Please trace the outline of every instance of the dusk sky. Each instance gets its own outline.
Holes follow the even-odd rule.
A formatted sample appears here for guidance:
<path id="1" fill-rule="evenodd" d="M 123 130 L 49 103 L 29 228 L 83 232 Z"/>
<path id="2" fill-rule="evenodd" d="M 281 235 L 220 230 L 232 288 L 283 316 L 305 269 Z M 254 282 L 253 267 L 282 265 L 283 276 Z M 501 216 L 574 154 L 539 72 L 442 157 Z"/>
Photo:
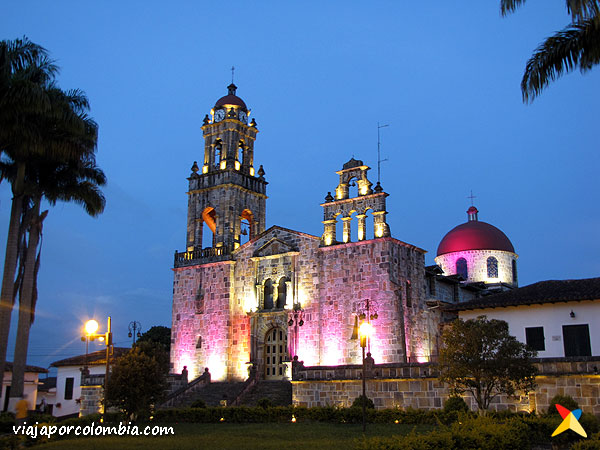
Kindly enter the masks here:
<path id="1" fill-rule="evenodd" d="M 237 93 L 251 109 L 260 131 L 255 145 L 255 166 L 263 165 L 268 183 L 267 226 L 278 225 L 320 236 L 323 230 L 321 202 L 338 184 L 337 170 L 353 156 L 371 167 L 370 180 L 377 180 L 377 122 L 390 125 L 382 130 L 382 186 L 389 194 L 387 208 L 392 236 L 427 250 L 426 264 L 433 264 L 439 242 L 448 230 L 466 221 L 471 189 L 482 219 L 505 231 L 517 251 L 520 286 L 543 280 L 600 276 L 600 238 L 598 118 L 600 68 L 585 75 L 574 72 L 553 83 L 532 105 L 523 105 L 519 85 L 526 61 L 543 39 L 569 22 L 563 1 L 531 1 L 507 18 L 500 17 L 498 1 L 426 2 L 376 1 L 152 2 L 37 1 L 5 3 L 0 18 L 1 40 L 26 36 L 46 48 L 62 69 L 57 81 L 62 89 L 80 88 L 89 96 L 92 117 L 99 123 L 98 162 L 108 177 L 106 211 L 98 218 L 89 218 L 80 206 L 60 204 L 52 208 L 45 222 L 36 319 L 31 331 L 29 363 L 47 367 L 51 362 L 86 351 L 79 337 L 84 320 L 96 317 L 104 332 L 106 317 L 111 314 L 116 345 L 128 347 L 127 324 L 137 319 L 145 330 L 154 325 L 171 326 L 173 253 L 185 249 L 188 177 L 192 163 L 203 159 L 202 118 L 226 92 L 234 65 Z M 0 247 L 3 261 L 11 195 L 8 183 L 0 184 Z M 14 311 L 8 359 L 13 360 L 16 317 Z"/>

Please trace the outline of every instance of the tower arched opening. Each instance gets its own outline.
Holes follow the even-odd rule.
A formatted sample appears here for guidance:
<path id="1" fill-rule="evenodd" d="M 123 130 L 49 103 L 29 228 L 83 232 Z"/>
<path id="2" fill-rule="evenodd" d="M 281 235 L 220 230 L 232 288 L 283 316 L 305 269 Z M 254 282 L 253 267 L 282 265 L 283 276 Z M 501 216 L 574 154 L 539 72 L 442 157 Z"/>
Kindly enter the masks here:
<path id="1" fill-rule="evenodd" d="M 273 297 L 273 284 L 270 278 L 264 281 L 263 288 L 264 292 L 263 297 L 263 310 L 269 310 L 274 308 Z"/>
<path id="2" fill-rule="evenodd" d="M 215 209 L 211 207 L 208 207 L 203 210 L 201 217 L 202 219 L 202 234 L 201 247 L 203 248 L 216 247 L 216 223 L 217 217 Z"/>

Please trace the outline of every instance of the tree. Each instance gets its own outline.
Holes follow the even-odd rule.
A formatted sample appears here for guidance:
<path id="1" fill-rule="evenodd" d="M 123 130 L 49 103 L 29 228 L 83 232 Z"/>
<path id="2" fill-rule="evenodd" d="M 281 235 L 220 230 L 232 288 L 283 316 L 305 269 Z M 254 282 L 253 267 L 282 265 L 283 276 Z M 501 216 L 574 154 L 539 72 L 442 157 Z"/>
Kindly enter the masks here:
<path id="1" fill-rule="evenodd" d="M 135 347 L 117 361 L 108 380 L 108 389 L 107 405 L 115 406 L 122 410 L 128 418 L 148 415 L 152 406 L 158 403 L 164 394 L 166 387 L 166 375 L 156 358 L 145 353 L 139 347 Z"/>
<path id="2" fill-rule="evenodd" d="M 167 327 L 163 326 L 152 326 L 149 330 L 145 332 L 139 337 L 137 341 L 138 343 L 145 342 L 153 342 L 162 345 L 164 349 L 168 352 L 170 351 L 171 339 L 171 329 Z"/>
<path id="3" fill-rule="evenodd" d="M 521 82 L 521 89 L 524 102 L 532 102 L 550 82 L 577 68 L 583 73 L 591 70 L 594 65 L 600 63 L 600 0 L 566 0 L 566 6 L 572 21 L 567 27 L 551 36 L 538 46 L 531 58 L 527 62 L 525 72 Z M 527 0 L 501 0 L 501 12 L 503 16 L 513 12 Z"/>
<path id="4" fill-rule="evenodd" d="M 39 266 L 39 258 L 35 257 L 42 217 L 39 213 L 39 202 L 34 201 L 45 195 L 36 185 L 37 181 L 31 174 L 39 167 L 66 165 L 95 165 L 94 153 L 97 145 L 97 124 L 88 116 L 89 104 L 84 94 L 77 90 L 64 92 L 53 83 L 57 68 L 48 58 L 46 50 L 24 38 L 20 40 L 0 42 L 0 151 L 8 164 L 13 164 L 14 172 L 10 180 L 13 194 L 0 301 L 0 374 L 5 364 L 11 313 L 17 291 L 21 302 L 20 310 L 28 314 L 35 284 L 33 277 Z M 15 280 L 19 258 L 23 270 Z M 17 341 L 17 348 L 23 348 L 23 337 Z M 26 261 L 28 252 L 31 265 L 28 271 Z M 14 396 L 19 394 L 18 388 L 12 390 Z M 29 240 L 24 238 L 29 231 Z"/>
<path id="5" fill-rule="evenodd" d="M 535 388 L 536 369 L 531 360 L 537 353 L 528 349 L 525 345 L 509 334 L 507 322 L 499 320 L 488 320 L 484 315 L 467 321 L 458 318 L 442 335 L 443 346 L 440 352 L 440 381 L 448 383 L 453 394 L 468 392 L 474 397 L 480 411 L 487 410 L 491 401 L 500 394 L 513 395 L 519 390 L 529 391 Z"/>
<path id="6" fill-rule="evenodd" d="M 41 140 L 36 127 L 31 120 L 35 115 L 49 112 L 49 107 L 45 91 L 52 81 L 57 70 L 56 66 L 48 59 L 47 50 L 25 38 L 12 41 L 0 41 L 0 153 L 9 154 L 15 156 L 20 153 L 39 154 Z M 8 340 L 12 309 L 14 304 L 14 281 L 18 258 L 19 226 L 23 203 L 23 183 L 25 166 L 21 165 L 18 169 L 19 173 L 12 186 L 13 194 L 2 284 L 0 295 L 0 373 L 4 373 Z"/>
<path id="7" fill-rule="evenodd" d="M 106 181 L 104 174 L 95 164 L 92 157 L 86 160 L 63 163 L 41 159 L 29 161 L 25 182 L 27 194 L 21 224 L 21 238 L 19 264 L 16 286 L 19 296 L 19 313 L 11 389 L 11 396 L 16 397 L 23 395 L 25 370 L 30 328 L 34 320 L 37 297 L 37 277 L 40 265 L 42 225 L 49 211 L 40 212 L 42 197 L 52 206 L 59 200 L 80 203 L 91 216 L 96 216 L 104 210 L 105 200 L 99 189 Z M 0 171 L 6 179 L 13 180 L 15 172 L 15 164 L 0 162 Z"/>

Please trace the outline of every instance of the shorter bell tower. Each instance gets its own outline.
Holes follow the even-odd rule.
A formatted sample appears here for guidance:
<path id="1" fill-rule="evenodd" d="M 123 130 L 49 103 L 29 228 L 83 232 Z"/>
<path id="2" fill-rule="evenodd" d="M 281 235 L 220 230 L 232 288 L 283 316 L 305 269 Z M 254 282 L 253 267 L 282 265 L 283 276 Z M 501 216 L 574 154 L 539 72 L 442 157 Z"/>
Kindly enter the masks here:
<path id="1" fill-rule="evenodd" d="M 390 233 L 389 227 L 386 221 L 386 197 L 390 194 L 386 194 L 378 181 L 374 189 L 371 188 L 372 184 L 367 177 L 367 173 L 370 168 L 361 161 L 353 158 L 344 164 L 342 170 L 336 172 L 339 176 L 339 183 L 335 191 L 335 199 L 329 191 L 325 199 L 325 203 L 321 204 L 324 209 L 324 232 L 322 238 L 322 245 L 327 246 L 350 242 L 352 222 L 352 214 L 356 213 L 358 230 L 357 234 L 359 241 L 370 239 L 366 232 L 367 211 L 371 211 L 374 224 L 374 238 L 389 237 Z M 339 216 L 343 224 L 342 236 L 336 235 L 336 227 Z M 357 186 L 358 193 L 356 197 L 350 197 L 350 186 Z"/>
<path id="2" fill-rule="evenodd" d="M 188 205 L 187 240 L 185 260 L 208 259 L 226 259 L 241 243 L 241 235 L 247 235 L 251 239 L 265 230 L 266 200 L 266 182 L 262 165 L 255 171 L 254 158 L 254 144 L 258 130 L 254 118 L 249 122 L 250 111 L 243 100 L 236 95 L 237 87 L 232 83 L 227 87 L 228 94 L 219 99 L 204 119 L 202 129 L 205 142 L 202 165 L 195 161 L 191 169 L 192 173 L 189 178 Z M 203 242 L 203 237 L 210 233 L 205 233 L 204 227 L 208 227 L 212 234 L 212 241 Z"/>

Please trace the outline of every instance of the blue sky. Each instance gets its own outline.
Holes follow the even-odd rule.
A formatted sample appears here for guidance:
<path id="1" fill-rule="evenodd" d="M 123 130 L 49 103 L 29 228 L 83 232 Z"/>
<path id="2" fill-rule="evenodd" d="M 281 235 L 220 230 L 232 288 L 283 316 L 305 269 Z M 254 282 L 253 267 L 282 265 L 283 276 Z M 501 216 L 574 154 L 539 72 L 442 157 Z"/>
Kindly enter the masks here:
<path id="1" fill-rule="evenodd" d="M 501 19 L 497 1 L 429 2 L 370 1 L 230 2 L 49 2 L 40 0 L 5 4 L 0 20 L 1 40 L 26 36 L 47 48 L 60 67 L 59 86 L 85 90 L 91 102 L 91 114 L 100 125 L 98 161 L 108 176 L 106 212 L 94 220 L 73 204 L 53 207 L 45 223 L 37 318 L 31 332 L 29 363 L 47 366 L 53 361 L 85 351 L 79 336 L 82 321 L 93 316 L 102 322 L 112 314 L 116 342 L 127 346 L 127 323 L 136 319 L 146 329 L 153 325 L 170 326 L 173 252 L 185 248 L 187 178 L 193 161 L 203 158 L 202 118 L 226 91 L 234 64 L 238 94 L 250 107 L 260 130 L 255 148 L 255 163 L 264 165 L 268 185 L 267 226 L 275 224 L 318 235 L 322 233 L 321 201 L 337 184 L 336 172 L 352 155 L 372 167 L 371 180 L 376 179 L 377 122 L 390 125 L 382 133 L 382 185 L 388 194 L 388 220 L 394 237 L 429 250 L 425 261 L 432 265 L 438 243 L 447 231 L 465 220 L 471 189 L 482 220 L 496 225 L 509 236 L 519 256 L 519 280 L 522 286 L 539 280 L 594 277 L 600 273 L 598 230 L 600 226 L 597 173 L 600 162 L 597 133 L 600 71 L 569 74 L 550 86 L 531 106 L 522 104 L 519 84 L 526 61 L 542 39 L 568 23 L 563 1 L 531 1 L 515 14 Z M 9 187 L 0 184 L 0 247 L 4 249 L 10 204 Z"/>

